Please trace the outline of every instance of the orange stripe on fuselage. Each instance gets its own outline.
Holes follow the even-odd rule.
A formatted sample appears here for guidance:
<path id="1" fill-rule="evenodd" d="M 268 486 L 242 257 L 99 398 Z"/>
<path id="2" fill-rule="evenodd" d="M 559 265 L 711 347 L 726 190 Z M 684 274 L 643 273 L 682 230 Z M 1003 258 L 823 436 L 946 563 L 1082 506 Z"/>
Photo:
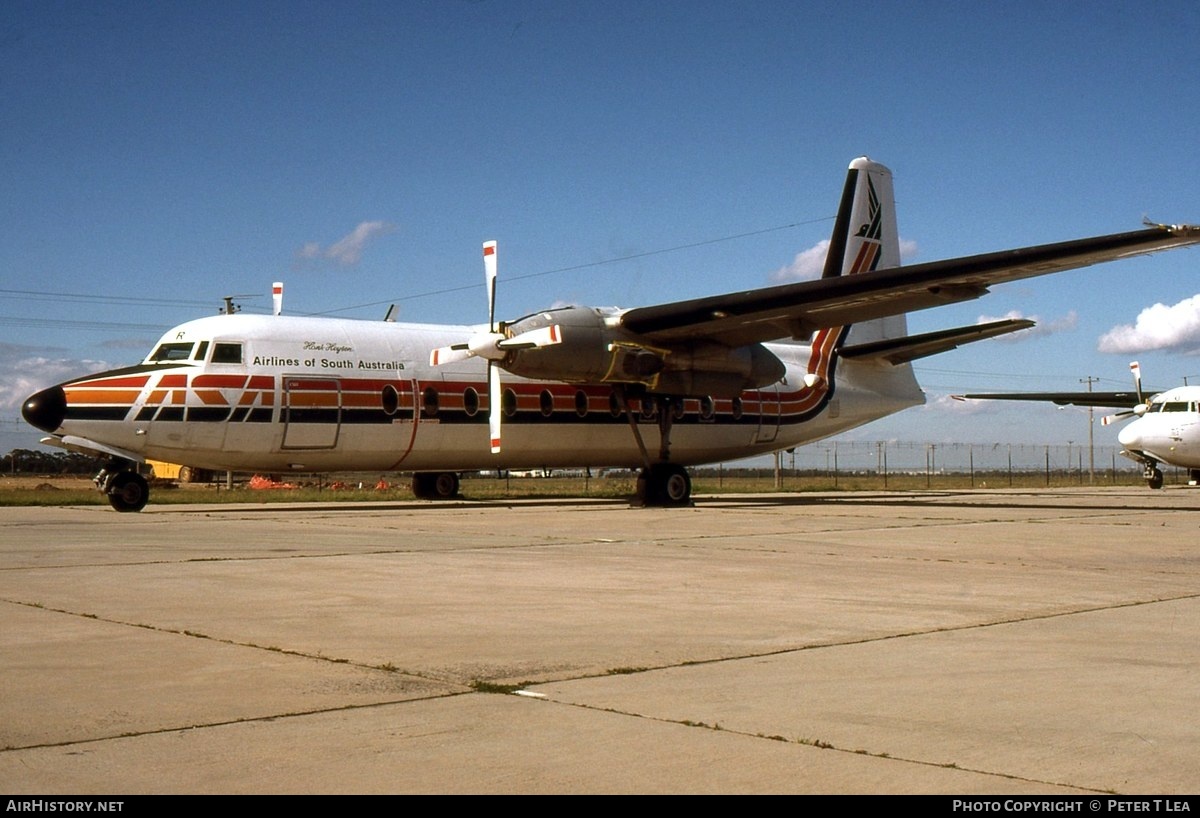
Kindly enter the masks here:
<path id="1" fill-rule="evenodd" d="M 195 392 L 203 404 L 210 406 L 229 406 L 228 402 L 220 391 L 212 389 L 196 389 Z"/>
<path id="2" fill-rule="evenodd" d="M 68 388 L 64 390 L 69 405 L 122 404 L 128 405 L 133 403 L 140 394 L 140 390 L 126 390 L 86 388 L 82 389 Z"/>
<path id="3" fill-rule="evenodd" d="M 241 389 L 246 385 L 247 377 L 242 375 L 221 375 L 207 374 L 193 377 L 192 384 L 193 388 L 213 388 L 218 389 L 222 388 L 237 389 Z"/>
<path id="4" fill-rule="evenodd" d="M 293 407 L 310 407 L 335 408 L 339 405 L 337 392 L 294 391 L 289 393 L 289 405 Z"/>
<path id="5" fill-rule="evenodd" d="M 829 391 L 831 384 L 830 371 L 839 340 L 845 328 L 844 326 L 821 329 L 814 339 L 807 372 L 819 376 L 820 380 L 812 389 L 801 390 L 802 397 L 797 401 L 796 410 L 801 413 L 817 407 Z M 871 270 L 876 263 L 882 246 L 876 241 L 864 240 L 861 245 L 847 276 Z"/>

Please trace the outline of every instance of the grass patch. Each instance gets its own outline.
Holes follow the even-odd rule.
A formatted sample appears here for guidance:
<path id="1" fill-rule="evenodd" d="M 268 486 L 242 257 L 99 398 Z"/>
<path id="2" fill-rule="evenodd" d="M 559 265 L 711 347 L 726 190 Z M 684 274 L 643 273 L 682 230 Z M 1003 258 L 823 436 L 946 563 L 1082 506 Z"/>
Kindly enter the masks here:
<path id="1" fill-rule="evenodd" d="M 526 686 L 525 684 L 502 684 L 478 680 L 470 682 L 470 688 L 476 692 L 495 694 L 512 694 Z"/>

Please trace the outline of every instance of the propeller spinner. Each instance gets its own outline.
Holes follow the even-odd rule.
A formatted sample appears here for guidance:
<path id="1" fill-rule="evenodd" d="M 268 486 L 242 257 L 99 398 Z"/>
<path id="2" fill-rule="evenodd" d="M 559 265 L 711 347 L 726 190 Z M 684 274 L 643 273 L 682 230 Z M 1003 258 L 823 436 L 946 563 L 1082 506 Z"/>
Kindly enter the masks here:
<path id="1" fill-rule="evenodd" d="M 476 357 L 487 359 L 488 379 L 490 444 L 492 453 L 499 453 L 501 448 L 502 390 L 500 376 L 501 362 L 514 350 L 540 348 L 561 343 L 561 333 L 557 325 L 551 325 L 510 337 L 505 334 L 503 325 L 495 322 L 495 302 L 497 275 L 497 241 L 488 241 L 483 244 L 485 280 L 488 296 L 488 332 L 473 334 L 466 342 L 438 348 L 431 351 L 430 364 L 434 366 L 444 365 Z"/>

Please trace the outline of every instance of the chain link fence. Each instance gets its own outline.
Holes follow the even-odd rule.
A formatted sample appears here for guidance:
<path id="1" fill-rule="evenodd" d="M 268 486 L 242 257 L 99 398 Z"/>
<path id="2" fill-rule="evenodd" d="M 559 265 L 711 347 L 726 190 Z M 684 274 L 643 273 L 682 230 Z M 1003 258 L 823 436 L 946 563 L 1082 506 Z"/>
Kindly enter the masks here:
<path id="1" fill-rule="evenodd" d="M 934 487 L 950 483 L 956 486 L 989 487 L 1050 485 L 1134 485 L 1143 481 L 1141 465 L 1119 454 L 1121 448 L 1113 446 L 955 443 L 827 440 L 779 453 L 778 470 L 785 476 L 815 478 L 838 482 L 854 478 L 882 481 L 884 487 Z M 1162 466 L 1166 482 L 1187 483 L 1188 470 Z"/>

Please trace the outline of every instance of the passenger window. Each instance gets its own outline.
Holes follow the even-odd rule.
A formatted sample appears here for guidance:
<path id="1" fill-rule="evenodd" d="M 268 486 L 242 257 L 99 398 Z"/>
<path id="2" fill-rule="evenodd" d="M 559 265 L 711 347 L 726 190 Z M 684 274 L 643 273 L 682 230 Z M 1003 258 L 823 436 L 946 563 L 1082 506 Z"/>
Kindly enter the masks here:
<path id="1" fill-rule="evenodd" d="M 237 364 L 243 363 L 241 343 L 221 343 L 219 342 L 214 345 L 214 351 L 212 359 L 212 363 Z"/>

